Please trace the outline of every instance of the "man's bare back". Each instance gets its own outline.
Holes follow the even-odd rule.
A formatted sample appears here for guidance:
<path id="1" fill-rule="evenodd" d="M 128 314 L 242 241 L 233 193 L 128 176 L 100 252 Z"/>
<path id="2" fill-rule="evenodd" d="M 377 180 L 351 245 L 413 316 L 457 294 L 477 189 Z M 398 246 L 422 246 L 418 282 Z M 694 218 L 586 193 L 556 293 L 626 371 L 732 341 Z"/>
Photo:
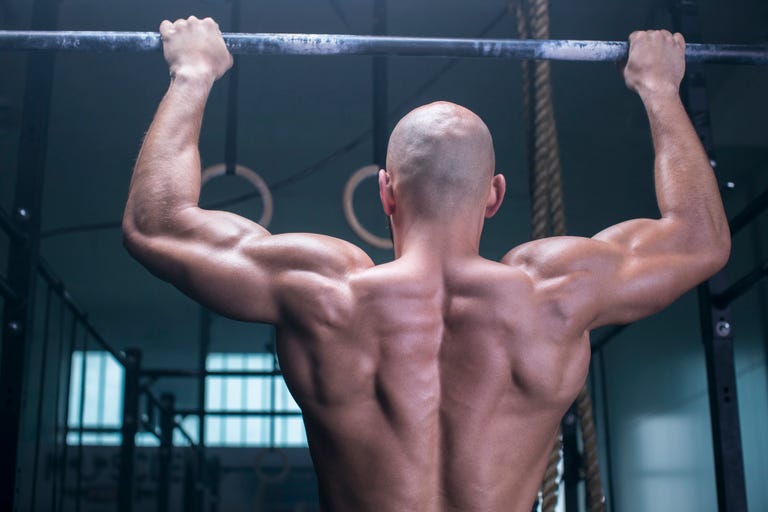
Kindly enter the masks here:
<path id="1" fill-rule="evenodd" d="M 354 271 L 345 285 L 334 287 L 320 299 L 296 306 L 308 312 L 279 330 L 279 357 L 285 364 L 284 376 L 303 412 L 325 507 L 329 510 L 426 511 L 457 510 L 530 511 L 560 419 L 585 382 L 589 359 L 588 336 L 565 332 L 562 320 L 545 295 L 537 292 L 530 276 L 518 269 L 476 257 L 434 264 L 427 258 L 414 257 Z"/>
<path id="2" fill-rule="evenodd" d="M 609 228 L 592 238 L 562 237 L 534 241 L 514 249 L 498 264 L 477 255 L 484 220 L 496 214 L 505 193 L 504 177 L 494 173 L 495 158 L 490 132 L 476 115 L 457 105 L 439 102 L 413 111 L 394 128 L 386 165 L 378 174 L 382 206 L 392 225 L 396 261 L 375 267 L 364 251 L 340 239 L 308 234 L 273 235 L 254 223 L 231 213 L 199 209 L 200 165 L 197 144 L 204 106 L 211 86 L 232 64 L 214 21 L 190 19 L 160 25 L 172 80 L 139 154 L 124 217 L 125 247 L 151 271 L 212 309 L 236 319 L 272 323 L 278 330 L 277 348 L 286 382 L 302 409 L 319 482 L 322 508 L 327 511 L 530 511 L 559 422 L 585 382 L 590 356 L 588 331 L 601 325 L 630 322 L 656 312 L 724 265 L 730 249 L 728 228 L 710 165 L 679 101 L 678 88 L 684 67 L 682 37 L 664 32 L 634 33 L 624 81 L 644 99 L 657 154 L 655 176 L 661 219 L 635 219 Z"/>

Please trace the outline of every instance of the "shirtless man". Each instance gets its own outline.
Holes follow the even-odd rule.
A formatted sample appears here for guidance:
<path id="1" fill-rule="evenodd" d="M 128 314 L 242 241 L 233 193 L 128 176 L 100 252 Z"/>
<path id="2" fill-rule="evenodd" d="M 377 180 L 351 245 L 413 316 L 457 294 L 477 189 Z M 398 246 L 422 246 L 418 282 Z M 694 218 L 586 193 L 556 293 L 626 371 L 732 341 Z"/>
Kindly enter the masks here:
<path id="1" fill-rule="evenodd" d="M 680 101 L 677 89 L 684 72 L 684 38 L 663 31 L 634 33 L 624 75 L 627 85 L 641 96 L 649 116 L 656 154 L 655 179 L 661 219 L 632 219 L 589 238 L 567 237 L 537 240 L 511 250 L 500 263 L 481 258 L 477 251 L 484 220 L 498 211 L 505 189 L 504 177 L 494 174 L 494 150 L 488 129 L 475 114 L 454 104 L 436 103 L 414 110 L 392 132 L 385 169 L 378 174 L 382 205 L 393 226 L 395 261 L 377 266 L 360 248 L 339 239 L 313 234 L 271 234 L 253 222 L 229 213 L 199 209 L 200 173 L 198 138 L 206 100 L 213 83 L 232 63 L 215 21 L 192 18 L 160 25 L 172 81 L 145 139 L 135 169 L 123 223 L 126 248 L 152 272 L 213 310 L 236 319 L 274 324 L 278 333 L 277 348 L 286 382 L 302 410 L 319 483 L 321 508 L 326 511 L 423 512 L 449 511 L 530 512 L 559 422 L 585 382 L 590 358 L 589 330 L 602 325 L 632 322 L 658 311 L 725 265 L 730 250 L 729 231 L 712 169 Z"/>

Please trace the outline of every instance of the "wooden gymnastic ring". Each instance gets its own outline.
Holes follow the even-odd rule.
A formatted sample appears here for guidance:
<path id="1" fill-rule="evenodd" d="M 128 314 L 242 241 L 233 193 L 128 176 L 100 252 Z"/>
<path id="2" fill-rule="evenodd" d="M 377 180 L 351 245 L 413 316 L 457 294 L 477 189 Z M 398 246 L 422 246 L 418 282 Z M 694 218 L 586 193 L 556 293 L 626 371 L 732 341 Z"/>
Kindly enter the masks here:
<path id="1" fill-rule="evenodd" d="M 379 169 L 377 165 L 373 164 L 361 168 L 351 175 L 345 186 L 343 194 L 343 207 L 344 215 L 351 229 L 363 240 L 367 243 L 375 247 L 382 249 L 392 249 L 393 245 L 390 239 L 375 235 L 362 226 L 357 217 L 354 211 L 353 199 L 355 190 L 364 179 L 377 176 Z"/>
<path id="2" fill-rule="evenodd" d="M 268 186 L 258 173 L 247 167 L 237 164 L 235 167 L 235 175 L 243 178 L 253 185 L 259 192 L 262 199 L 263 207 L 261 218 L 257 221 L 262 227 L 267 228 L 272 218 L 274 205 L 272 196 Z M 226 174 L 226 164 L 220 163 L 206 168 L 202 171 L 201 182 L 201 186 L 203 186 L 212 179 Z"/>

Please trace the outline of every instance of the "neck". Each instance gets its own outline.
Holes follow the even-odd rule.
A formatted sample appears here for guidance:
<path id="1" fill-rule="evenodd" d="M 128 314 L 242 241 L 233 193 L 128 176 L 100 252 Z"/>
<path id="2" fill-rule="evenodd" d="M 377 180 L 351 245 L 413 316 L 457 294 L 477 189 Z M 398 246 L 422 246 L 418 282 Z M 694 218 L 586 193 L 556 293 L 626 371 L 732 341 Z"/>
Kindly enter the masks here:
<path id="1" fill-rule="evenodd" d="M 394 243 L 395 258 L 414 254 L 436 260 L 444 260 L 453 258 L 478 255 L 480 238 L 483 225 L 482 216 L 478 221 L 469 217 L 440 220 L 415 220 L 410 222 L 406 219 L 392 217 L 392 224 Z"/>

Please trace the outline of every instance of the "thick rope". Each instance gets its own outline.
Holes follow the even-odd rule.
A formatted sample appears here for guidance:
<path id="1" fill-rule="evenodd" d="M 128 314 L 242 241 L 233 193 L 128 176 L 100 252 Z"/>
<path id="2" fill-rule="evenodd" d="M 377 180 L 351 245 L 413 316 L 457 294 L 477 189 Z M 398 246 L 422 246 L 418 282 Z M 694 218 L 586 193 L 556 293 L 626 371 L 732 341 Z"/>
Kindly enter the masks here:
<path id="1" fill-rule="evenodd" d="M 549 236 L 561 236 L 566 234 L 560 160 L 551 86 L 550 66 L 548 61 L 523 61 L 523 91 L 531 197 L 531 216 L 532 238 L 537 239 Z M 585 385 L 577 399 L 577 410 L 580 421 L 584 448 L 584 461 L 589 509 L 593 512 L 604 512 L 604 500 L 600 478 L 597 443 L 590 396 Z M 523 39 L 549 39 L 548 0 L 512 0 L 510 9 L 516 11 L 519 37 Z M 561 457 L 561 435 L 559 429 L 542 481 L 542 512 L 554 512 L 557 503 L 559 482 L 558 468 Z"/>

